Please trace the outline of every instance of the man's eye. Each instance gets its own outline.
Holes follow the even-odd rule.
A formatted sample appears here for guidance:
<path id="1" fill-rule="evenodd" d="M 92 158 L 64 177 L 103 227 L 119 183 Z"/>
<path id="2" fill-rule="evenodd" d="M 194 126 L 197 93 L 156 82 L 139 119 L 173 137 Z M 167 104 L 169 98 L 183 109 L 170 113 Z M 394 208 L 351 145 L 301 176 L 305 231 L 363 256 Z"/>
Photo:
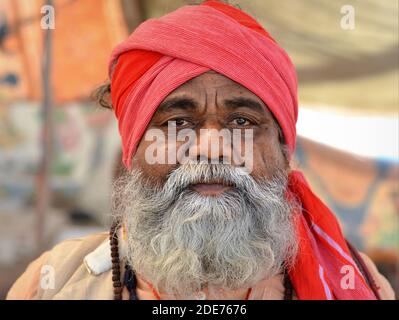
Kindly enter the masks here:
<path id="1" fill-rule="evenodd" d="M 187 120 L 178 118 L 179 119 L 176 119 L 168 121 L 168 125 L 169 123 L 173 126 L 180 127 L 185 126 L 189 124 L 189 120 L 188 122 Z"/>
<path id="2" fill-rule="evenodd" d="M 232 120 L 234 121 L 232 121 L 235 125 L 242 126 L 250 125 L 252 123 L 249 120 L 243 117 L 238 117 L 236 118 Z"/>

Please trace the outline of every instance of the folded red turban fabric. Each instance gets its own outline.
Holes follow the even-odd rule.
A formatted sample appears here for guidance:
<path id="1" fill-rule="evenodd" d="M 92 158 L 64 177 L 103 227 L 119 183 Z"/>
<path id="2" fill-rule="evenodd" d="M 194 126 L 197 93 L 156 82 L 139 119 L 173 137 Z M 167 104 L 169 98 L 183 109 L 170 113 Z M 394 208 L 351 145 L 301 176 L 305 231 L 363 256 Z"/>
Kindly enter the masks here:
<path id="1" fill-rule="evenodd" d="M 297 91 L 297 81 L 295 69 L 287 54 L 263 28 L 251 17 L 237 8 L 215 1 L 207 1 L 201 5 L 185 6 L 158 19 L 150 19 L 141 24 L 126 41 L 117 46 L 112 54 L 109 66 L 112 102 L 119 125 L 123 149 L 123 162 L 129 169 L 136 149 L 153 115 L 164 98 L 183 83 L 209 70 L 213 70 L 233 80 L 247 88 L 263 100 L 275 117 L 281 127 L 291 156 L 295 149 L 296 124 L 298 112 Z M 296 293 L 299 299 L 376 299 L 352 258 L 336 218 L 311 190 L 300 172 L 292 171 L 289 178 L 289 194 L 299 200 L 303 209 L 296 222 L 299 242 L 299 252 L 295 264 L 289 274 Z M 341 280 L 344 275 L 340 272 L 343 266 L 353 267 L 355 279 L 355 289 L 346 289 L 341 286 Z"/>

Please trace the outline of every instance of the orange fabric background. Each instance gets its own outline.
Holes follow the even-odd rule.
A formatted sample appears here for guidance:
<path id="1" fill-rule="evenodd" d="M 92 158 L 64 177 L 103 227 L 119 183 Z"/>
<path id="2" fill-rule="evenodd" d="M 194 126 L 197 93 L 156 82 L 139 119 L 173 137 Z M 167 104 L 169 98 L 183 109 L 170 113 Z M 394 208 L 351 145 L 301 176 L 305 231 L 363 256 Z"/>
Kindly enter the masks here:
<path id="1" fill-rule="evenodd" d="M 113 47 L 127 36 L 127 32 L 120 3 L 119 1 L 109 0 L 54 0 L 55 14 L 55 29 L 53 33 L 53 58 L 52 73 L 54 101 L 60 103 L 87 98 L 95 87 L 107 79 L 107 65 L 109 56 Z M 0 74 L 7 72 L 17 73 L 20 81 L 17 87 L 10 88 L 0 87 L 0 96 L 7 100 L 18 99 L 41 99 L 41 59 L 43 51 L 43 39 L 44 31 L 41 27 L 41 20 L 43 16 L 40 10 L 44 0 L 4 0 L 1 6 L 4 11 L 12 32 L 6 40 L 6 52 L 0 52 Z"/>

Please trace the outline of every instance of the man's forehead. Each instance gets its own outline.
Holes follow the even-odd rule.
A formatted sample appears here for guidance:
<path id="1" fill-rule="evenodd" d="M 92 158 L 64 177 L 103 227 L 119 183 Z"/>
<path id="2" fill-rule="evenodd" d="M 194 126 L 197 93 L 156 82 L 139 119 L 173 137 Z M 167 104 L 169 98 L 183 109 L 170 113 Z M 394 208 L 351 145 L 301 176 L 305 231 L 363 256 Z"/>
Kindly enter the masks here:
<path id="1" fill-rule="evenodd" d="M 190 98 L 194 100 L 202 100 L 204 96 L 215 95 L 220 99 L 227 100 L 234 98 L 239 98 L 241 97 L 250 99 L 267 109 L 267 108 L 263 101 L 254 93 L 240 84 L 223 75 L 212 70 L 210 70 L 198 76 L 197 76 L 186 82 L 177 88 L 166 97 L 161 105 L 165 102 L 178 99 L 179 98 Z"/>
<path id="2" fill-rule="evenodd" d="M 210 88 L 219 88 L 228 87 L 246 90 L 249 91 L 248 89 L 231 79 L 224 75 L 212 70 L 203 73 L 191 79 L 180 86 L 171 93 L 181 90 L 198 86 L 204 86 Z"/>

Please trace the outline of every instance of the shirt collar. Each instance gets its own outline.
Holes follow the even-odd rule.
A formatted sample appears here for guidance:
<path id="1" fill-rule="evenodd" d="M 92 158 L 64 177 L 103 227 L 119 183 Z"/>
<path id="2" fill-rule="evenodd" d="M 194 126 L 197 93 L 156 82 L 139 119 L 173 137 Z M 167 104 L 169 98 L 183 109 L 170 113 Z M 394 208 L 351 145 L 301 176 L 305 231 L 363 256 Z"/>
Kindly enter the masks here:
<path id="1" fill-rule="evenodd" d="M 111 270 L 112 266 L 111 253 L 110 248 L 110 244 L 108 239 L 104 240 L 96 249 L 88 254 L 84 257 L 83 262 L 86 268 L 88 273 L 97 276 L 107 271 Z M 123 238 L 123 232 L 121 227 L 118 231 L 118 237 L 119 251 L 120 261 L 126 257 L 127 249 L 126 241 Z"/>

